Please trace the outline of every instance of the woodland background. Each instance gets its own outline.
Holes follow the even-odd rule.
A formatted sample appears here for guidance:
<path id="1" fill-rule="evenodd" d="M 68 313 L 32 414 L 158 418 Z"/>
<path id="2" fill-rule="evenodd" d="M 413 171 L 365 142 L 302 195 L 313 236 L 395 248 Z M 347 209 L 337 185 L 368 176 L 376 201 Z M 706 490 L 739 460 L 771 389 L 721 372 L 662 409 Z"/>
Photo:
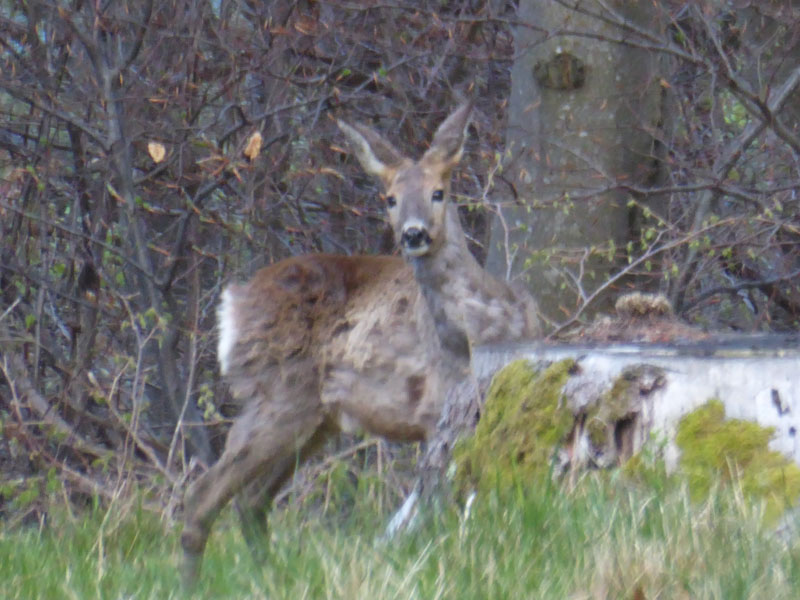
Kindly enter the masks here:
<path id="1" fill-rule="evenodd" d="M 473 250 L 493 271 L 524 281 L 538 298 L 553 335 L 604 310 L 622 290 L 643 289 L 665 292 L 680 318 L 716 331 L 796 331 L 800 315 L 800 1 L 605 1 L 333 2 L 329 1 L 0 1 L 0 514 L 12 523 L 43 519 L 54 494 L 76 505 L 144 489 L 149 506 L 170 512 L 178 505 L 184 481 L 218 453 L 229 408 L 214 360 L 214 309 L 222 285 L 281 258 L 306 252 L 393 253 L 378 189 L 347 152 L 333 117 L 366 122 L 416 156 L 441 120 L 463 99 L 476 99 L 474 126 L 454 186 Z M 406 454 L 382 443 L 347 440 L 338 451 L 367 465 Z M 262 137 L 260 154 L 246 151 L 256 132 Z"/>

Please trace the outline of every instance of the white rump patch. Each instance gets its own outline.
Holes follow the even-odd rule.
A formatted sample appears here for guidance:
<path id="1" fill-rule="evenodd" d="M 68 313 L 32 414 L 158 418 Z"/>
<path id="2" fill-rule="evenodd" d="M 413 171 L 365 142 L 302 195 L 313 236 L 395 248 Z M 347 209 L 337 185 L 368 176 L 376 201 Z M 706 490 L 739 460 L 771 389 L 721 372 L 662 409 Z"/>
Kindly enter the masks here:
<path id="1" fill-rule="evenodd" d="M 233 292 L 230 288 L 226 288 L 222 293 L 217 311 L 218 329 L 218 342 L 217 355 L 221 372 L 224 376 L 227 372 L 230 364 L 230 355 L 238 337 L 238 332 L 235 315 L 234 300 Z"/>

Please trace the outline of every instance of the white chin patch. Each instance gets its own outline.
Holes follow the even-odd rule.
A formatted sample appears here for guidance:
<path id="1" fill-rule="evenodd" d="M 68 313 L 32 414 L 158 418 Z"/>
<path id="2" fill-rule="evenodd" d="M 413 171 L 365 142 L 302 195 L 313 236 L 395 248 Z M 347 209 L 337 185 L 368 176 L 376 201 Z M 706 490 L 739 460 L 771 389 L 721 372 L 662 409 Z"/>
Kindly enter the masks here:
<path id="1" fill-rule="evenodd" d="M 218 329 L 218 340 L 217 355 L 221 372 L 224 376 L 228 370 L 230 363 L 230 358 L 231 352 L 237 340 L 238 334 L 235 316 L 233 293 L 229 287 L 223 291 L 220 299 L 220 303 L 217 309 Z"/>
<path id="2" fill-rule="evenodd" d="M 411 257 L 419 257 L 427 254 L 430 250 L 430 246 L 426 244 L 427 245 L 412 248 L 405 246 L 403 247 L 403 251 L 406 256 Z"/>

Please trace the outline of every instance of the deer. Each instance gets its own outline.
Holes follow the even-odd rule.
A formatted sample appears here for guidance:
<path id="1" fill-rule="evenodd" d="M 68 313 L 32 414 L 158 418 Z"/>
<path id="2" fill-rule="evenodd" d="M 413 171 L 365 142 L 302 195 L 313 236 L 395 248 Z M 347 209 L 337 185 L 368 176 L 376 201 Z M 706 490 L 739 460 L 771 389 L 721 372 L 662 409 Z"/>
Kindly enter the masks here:
<path id="1" fill-rule="evenodd" d="M 540 329 L 535 302 L 528 293 L 490 275 L 470 253 L 455 205 L 449 201 L 451 173 L 462 157 L 472 105 L 464 103 L 438 127 L 429 148 L 418 161 L 408 158 L 370 127 L 337 121 L 365 172 L 381 181 L 390 225 L 403 256 L 308 254 L 285 259 L 259 270 L 245 284 L 231 284 L 223 290 L 218 310 L 218 362 L 241 412 L 232 423 L 220 458 L 185 490 L 182 577 L 188 588 L 197 580 L 204 550 L 214 519 L 235 496 L 246 543 L 256 560 L 264 560 L 263 550 L 268 544 L 267 518 L 271 499 L 301 464 L 319 449 L 327 438 L 339 432 L 363 431 L 395 441 L 425 441 L 434 433 L 446 392 L 469 374 L 472 346 L 539 337 Z"/>

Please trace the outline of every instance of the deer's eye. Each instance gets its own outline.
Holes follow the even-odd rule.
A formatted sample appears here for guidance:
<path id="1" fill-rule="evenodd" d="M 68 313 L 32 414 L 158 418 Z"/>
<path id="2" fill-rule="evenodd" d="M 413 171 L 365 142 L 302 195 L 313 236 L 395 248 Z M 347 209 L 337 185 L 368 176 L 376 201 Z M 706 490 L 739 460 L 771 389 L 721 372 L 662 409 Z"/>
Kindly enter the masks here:
<path id="1" fill-rule="evenodd" d="M 444 194 L 443 190 L 437 190 L 433 192 L 431 199 L 434 202 L 440 202 L 444 199 Z"/>
<path id="2" fill-rule="evenodd" d="M 386 203 L 389 208 L 392 208 L 396 206 L 397 202 L 395 197 L 393 196 L 388 196 L 386 199 Z"/>

